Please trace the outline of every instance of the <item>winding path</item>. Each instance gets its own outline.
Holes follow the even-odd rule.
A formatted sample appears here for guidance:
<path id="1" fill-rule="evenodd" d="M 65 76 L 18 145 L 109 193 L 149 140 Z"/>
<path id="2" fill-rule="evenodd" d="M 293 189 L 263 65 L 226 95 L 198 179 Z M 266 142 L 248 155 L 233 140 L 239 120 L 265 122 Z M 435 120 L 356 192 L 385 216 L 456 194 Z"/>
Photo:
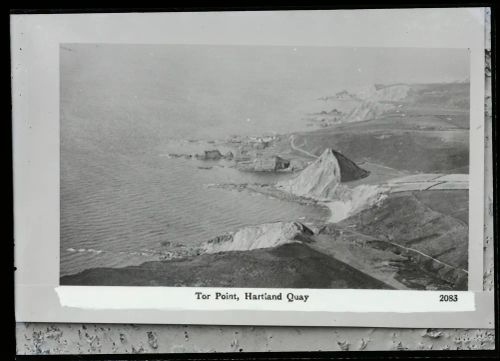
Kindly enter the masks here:
<path id="1" fill-rule="evenodd" d="M 342 231 L 356 235 L 364 238 L 370 241 L 375 241 L 387 243 L 402 249 L 408 252 L 413 252 L 418 254 L 424 257 L 432 260 L 442 265 L 468 274 L 467 270 L 457 267 L 451 265 L 431 256 L 420 251 L 414 248 L 409 247 L 387 240 L 378 238 L 364 234 L 354 230 L 343 227 L 337 225 Z"/>
<path id="2" fill-rule="evenodd" d="M 440 190 L 465 190 L 469 189 L 469 174 L 417 174 L 401 178 L 392 179 L 387 182 L 391 193 L 409 191 Z"/>
<path id="3" fill-rule="evenodd" d="M 307 151 L 298 147 L 294 144 L 295 138 L 294 134 L 293 136 L 292 134 L 290 137 L 290 145 L 293 150 L 297 151 L 306 155 L 313 158 L 319 158 L 318 156 Z"/>

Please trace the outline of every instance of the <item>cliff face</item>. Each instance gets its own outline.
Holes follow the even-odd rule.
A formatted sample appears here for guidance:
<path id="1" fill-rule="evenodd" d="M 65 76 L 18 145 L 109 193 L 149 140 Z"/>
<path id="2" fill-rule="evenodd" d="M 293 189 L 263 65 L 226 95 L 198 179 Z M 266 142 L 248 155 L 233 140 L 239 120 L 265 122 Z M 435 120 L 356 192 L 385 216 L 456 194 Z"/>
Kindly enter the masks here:
<path id="1" fill-rule="evenodd" d="M 207 253 L 214 253 L 230 251 L 246 251 L 255 249 L 276 247 L 284 244 L 300 242 L 307 243 L 312 241 L 313 232 L 309 228 L 298 222 L 275 222 L 245 227 L 233 233 L 218 237 L 205 243 L 202 249 Z"/>
<path id="2" fill-rule="evenodd" d="M 393 85 L 385 86 L 381 85 L 377 86 L 378 85 L 368 87 L 357 92 L 356 95 L 359 99 L 374 101 L 400 101 L 408 97 L 411 92 L 411 89 L 409 85 L 399 84 L 401 85 Z"/>
<path id="3" fill-rule="evenodd" d="M 326 149 L 318 159 L 306 168 L 296 177 L 290 180 L 278 183 L 277 187 L 296 195 L 301 196 L 318 199 L 332 199 L 338 186 L 341 182 L 351 181 L 365 177 L 370 173 L 359 167 L 353 162 L 346 157 L 332 149 Z"/>
<path id="4" fill-rule="evenodd" d="M 378 85 L 360 88 L 357 92 L 351 93 L 345 90 L 336 94 L 335 96 L 330 96 L 319 98 L 322 101 L 334 103 L 335 108 L 329 111 L 323 110 L 314 114 L 309 120 L 319 124 L 322 128 L 341 123 L 357 122 L 377 119 L 392 111 L 397 110 L 397 103 L 407 100 L 414 92 L 409 85 L 392 85 L 388 86 Z"/>

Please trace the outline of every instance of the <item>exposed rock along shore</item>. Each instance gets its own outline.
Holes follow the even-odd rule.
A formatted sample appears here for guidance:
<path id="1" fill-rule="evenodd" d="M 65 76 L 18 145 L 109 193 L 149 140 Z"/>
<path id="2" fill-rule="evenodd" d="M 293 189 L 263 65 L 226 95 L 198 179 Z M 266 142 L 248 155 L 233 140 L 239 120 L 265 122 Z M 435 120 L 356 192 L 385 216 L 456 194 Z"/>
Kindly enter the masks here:
<path id="1" fill-rule="evenodd" d="M 342 184 L 345 180 L 354 180 L 366 177 L 369 173 L 341 154 L 331 149 L 326 149 L 322 155 L 295 177 L 272 186 L 249 188 L 262 193 L 265 187 L 270 193 L 286 199 L 285 194 L 292 198 L 316 200 L 328 205 L 331 212 L 330 222 L 336 223 L 365 211 L 372 214 L 369 218 L 373 221 L 379 218 L 378 213 L 391 214 L 396 211 L 394 199 L 404 199 L 412 205 L 412 199 L 404 195 L 399 198 L 390 197 L 391 191 L 395 194 L 421 190 L 418 181 L 425 182 L 443 180 L 460 184 L 465 177 L 454 175 L 445 176 L 441 174 L 415 176 L 395 180 L 385 185 L 362 185 L 352 188 L 347 187 Z M 406 285 L 421 285 L 418 280 L 412 280 L 411 272 L 405 269 L 413 267 L 421 267 L 421 272 L 432 278 L 432 273 L 436 271 L 437 283 L 441 279 L 460 288 L 466 287 L 467 271 L 462 268 L 460 263 L 448 263 L 434 255 L 447 255 L 454 252 L 456 245 L 450 245 L 448 240 L 432 248 L 405 245 L 403 240 L 401 244 L 376 232 L 378 222 L 373 223 L 365 217 L 362 224 L 373 224 L 368 234 L 376 233 L 365 241 L 365 246 L 385 252 L 389 255 L 399 255 L 405 259 L 412 259 L 401 266 L 401 262 L 395 263 L 402 273 L 408 273 L 402 281 Z M 289 223 L 277 223 L 246 227 L 234 233 L 208 243 L 204 250 L 209 253 L 274 247 L 296 242 L 314 245 L 317 238 L 311 229 L 297 222 Z M 422 240 L 435 238 L 435 230 L 447 230 L 461 225 L 449 226 L 455 222 L 452 218 L 437 218 L 434 233 L 421 237 Z M 413 211 L 422 213 L 422 219 L 426 219 L 434 211 L 423 209 Z M 406 216 L 407 212 L 399 211 L 391 217 Z M 451 189 L 461 190 L 461 186 L 452 185 Z M 402 220 L 394 220 L 394 224 L 402 223 Z M 402 183 L 406 188 L 393 185 Z M 248 189 L 249 185 L 245 185 L 242 189 Z M 433 287 L 432 282 L 425 287 Z M 417 184 L 411 184 L 415 179 Z M 435 287 L 449 287 L 441 285 Z M 423 226 L 414 225 L 418 228 Z"/>
<path id="2" fill-rule="evenodd" d="M 454 252 L 455 247 L 452 242 L 460 233 L 454 234 L 451 230 L 463 226 L 452 217 L 444 216 L 415 201 L 408 203 L 414 207 L 405 212 L 393 212 L 412 200 L 402 192 L 394 193 L 397 197 L 387 194 L 387 189 L 373 189 L 366 185 L 361 185 L 351 189 L 342 184 L 345 179 L 361 179 L 369 173 L 341 154 L 331 149 L 326 149 L 321 156 L 295 177 L 288 181 L 260 188 L 286 195 L 292 200 L 300 199 L 323 203 L 328 201 L 335 224 L 308 225 L 298 222 L 276 222 L 244 227 L 234 232 L 221 235 L 206 242 L 193 253 L 184 257 L 161 262 L 149 262 L 139 266 L 116 269 L 94 269 L 60 279 L 63 284 L 101 284 L 103 279 L 114 285 L 142 285 L 187 286 L 266 287 L 360 288 L 461 289 L 466 288 L 467 274 L 454 257 L 465 252 Z M 414 224 L 411 228 L 424 230 L 418 240 L 405 241 L 391 225 L 400 224 L 409 214 L 417 214 L 424 224 Z M 436 230 L 450 230 L 449 237 L 445 234 L 439 242 L 440 248 L 428 248 L 436 239 Z M 356 255 L 362 259 L 351 258 Z"/>
<path id="3" fill-rule="evenodd" d="M 466 203 L 468 183 L 465 176 L 439 173 L 432 164 L 421 170 L 420 158 L 411 153 L 423 148 L 417 143 L 413 149 L 403 141 L 388 143 L 394 136 L 385 126 L 384 131 L 358 135 L 355 127 L 349 128 L 357 143 L 344 133 L 333 136 L 326 130 L 311 141 L 300 138 L 303 149 L 295 147 L 292 135 L 290 144 L 279 137 L 239 137 L 227 142 L 238 146 L 225 154 L 215 148 L 199 154 L 173 154 L 169 156 L 206 161 L 230 160 L 240 170 L 262 171 L 303 170 L 293 178 L 274 184 L 229 184 L 216 186 L 240 191 L 245 189 L 294 202 L 327 205 L 332 213 L 329 222 L 318 225 L 296 222 L 278 222 L 247 226 L 205 242 L 196 252 L 183 258 L 166 262 L 151 262 L 135 268 L 90 270 L 62 280 L 61 284 L 84 283 L 100 277 L 107 282 L 114 278 L 114 285 L 144 285 L 144 279 L 152 285 L 204 286 L 350 288 L 387 288 L 403 286 L 412 289 L 467 289 L 467 220 L 459 206 Z M 372 86 L 355 93 L 341 92 L 331 97 L 322 98 L 325 102 L 340 101 L 344 106 L 314 114 L 326 120 L 321 126 L 328 126 L 330 121 L 348 123 L 374 119 L 390 111 L 400 118 L 405 117 L 404 103 L 416 93 L 408 85 Z M 373 154 L 368 155 L 395 169 L 419 169 L 425 173 L 372 184 L 358 184 L 350 187 L 344 183 L 369 177 L 371 173 L 331 147 L 341 150 L 355 159 L 364 159 L 369 157 L 362 149 L 366 139 L 381 145 L 368 151 L 382 150 L 378 158 Z M 293 155 L 304 154 L 305 162 L 295 168 Z M 409 157 L 400 157 L 393 149 L 403 149 L 415 163 L 407 164 Z M 445 146 L 442 157 L 447 157 L 448 148 L 456 150 Z M 423 119 L 433 126 L 435 119 Z M 428 99 L 421 94 L 417 101 Z M 431 189 L 440 190 L 430 196 Z M 103 271 L 111 277 L 102 278 Z M 321 143 L 321 136 L 329 139 Z M 344 145 L 355 144 L 357 148 Z M 388 162 L 393 157 L 398 161 Z"/>
<path id="4" fill-rule="evenodd" d="M 314 235 L 313 231 L 302 223 L 296 222 L 276 222 L 244 227 L 237 231 L 220 236 L 208 241 L 202 246 L 202 250 L 207 253 L 213 253 L 231 251 L 244 251 L 263 248 L 273 248 L 285 244 L 298 242 L 305 243 L 313 242 L 312 236 Z"/>

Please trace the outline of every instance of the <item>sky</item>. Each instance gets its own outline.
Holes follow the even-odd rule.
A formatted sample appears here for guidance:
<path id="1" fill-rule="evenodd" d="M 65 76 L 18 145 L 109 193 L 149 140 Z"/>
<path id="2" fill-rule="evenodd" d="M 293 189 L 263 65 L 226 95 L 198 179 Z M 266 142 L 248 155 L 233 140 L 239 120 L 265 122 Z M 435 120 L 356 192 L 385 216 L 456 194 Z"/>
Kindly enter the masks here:
<path id="1" fill-rule="evenodd" d="M 469 54 L 467 49 L 300 47 L 286 46 L 139 45 L 85 44 L 63 44 L 60 51 L 61 63 L 61 111 L 67 125 L 73 119 L 73 129 L 80 131 L 84 125 L 88 131 L 96 129 L 100 138 L 120 131 L 128 135 L 129 130 L 149 132 L 144 138 L 152 138 L 151 129 L 159 137 L 218 137 L 236 133 L 249 134 L 298 130 L 305 127 L 304 117 L 307 113 L 322 110 L 318 98 L 332 95 L 343 89 L 351 90 L 376 84 L 413 83 L 437 83 L 463 80 L 469 77 Z"/>

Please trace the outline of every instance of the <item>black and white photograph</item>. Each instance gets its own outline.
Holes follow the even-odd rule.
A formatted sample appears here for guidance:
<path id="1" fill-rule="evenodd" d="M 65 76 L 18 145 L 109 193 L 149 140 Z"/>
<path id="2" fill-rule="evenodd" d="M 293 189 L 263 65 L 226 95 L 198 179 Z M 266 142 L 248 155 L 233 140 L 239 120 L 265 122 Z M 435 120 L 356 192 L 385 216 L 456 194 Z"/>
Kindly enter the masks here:
<path id="1" fill-rule="evenodd" d="M 468 290 L 469 200 L 470 56 L 469 49 L 352 47 L 65 43 L 60 45 L 60 284 L 76 286 L 130 286 L 428 290 Z"/>
<path id="2" fill-rule="evenodd" d="M 256 11 L 185 11 L 134 13 L 15 14 L 11 22 L 16 321 L 26 322 L 201 326 L 313 327 L 494 329 L 494 221 L 491 75 L 488 12 L 485 8 L 395 9 Z M 132 343 L 102 341 L 113 349 Z M 445 336 L 441 346 L 450 345 L 454 338 Z M 417 345 L 425 336 L 407 338 Z M 313 348 L 326 349 L 320 338 Z M 382 331 L 380 341 L 393 337 Z"/>

